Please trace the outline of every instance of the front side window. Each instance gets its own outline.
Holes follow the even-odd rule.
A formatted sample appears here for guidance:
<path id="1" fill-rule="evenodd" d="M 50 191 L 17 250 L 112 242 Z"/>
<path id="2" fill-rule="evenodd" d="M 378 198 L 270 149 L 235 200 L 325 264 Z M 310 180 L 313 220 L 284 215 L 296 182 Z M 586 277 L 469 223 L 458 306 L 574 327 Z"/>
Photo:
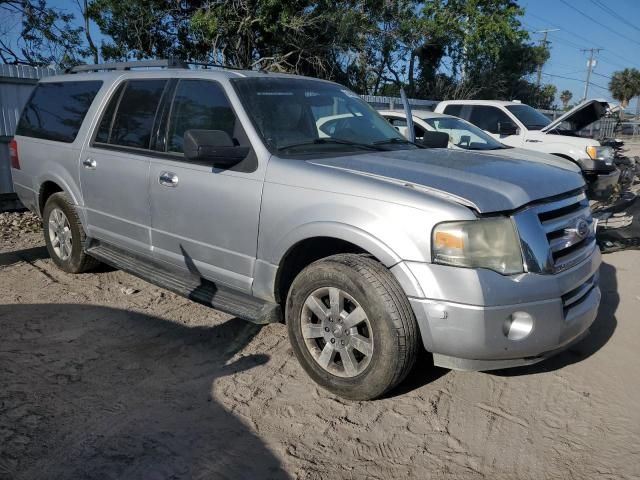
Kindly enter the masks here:
<path id="1" fill-rule="evenodd" d="M 356 94 L 337 84 L 307 79 L 293 79 L 278 77 L 255 77 L 231 80 L 248 115 L 271 151 L 283 154 L 312 153 L 334 153 L 340 151 L 359 152 L 369 150 L 384 150 L 392 148 L 417 148 L 409 143 L 383 118 Z"/>
<path id="2" fill-rule="evenodd" d="M 452 117 L 433 117 L 423 119 L 423 121 L 430 125 L 434 130 L 447 133 L 451 143 L 461 148 L 471 150 L 492 150 L 508 148 L 499 142 L 479 128 L 463 120 Z"/>
<path id="3" fill-rule="evenodd" d="M 17 128 L 16 134 L 26 136 L 69 143 L 74 141 L 79 131 L 88 110 L 102 85 L 102 81 L 70 81 L 66 82 L 41 83 L 37 86 L 23 112 Z"/>
<path id="4" fill-rule="evenodd" d="M 385 117 L 389 123 L 401 133 L 404 135 L 407 133 L 407 120 L 404 118 L 389 117 Z M 421 140 L 424 138 L 424 134 L 425 130 L 421 126 L 417 125 L 414 120 L 414 131 L 416 140 Z"/>
<path id="5" fill-rule="evenodd" d="M 497 107 L 480 105 L 474 105 L 469 118 L 469 121 L 483 130 L 496 134 L 499 134 L 499 123 L 513 123 L 509 116 Z"/>
<path id="6" fill-rule="evenodd" d="M 113 145 L 149 149 L 152 131 L 158 107 L 166 84 L 166 80 L 158 79 L 151 80 L 130 80 L 125 83 L 124 90 L 120 96 L 116 93 L 110 102 L 118 102 L 114 109 L 116 114 L 110 118 L 109 112 L 111 108 L 111 104 L 107 107 L 99 128 L 96 140 Z"/>
<path id="7" fill-rule="evenodd" d="M 183 153 L 183 137 L 185 132 L 190 129 L 221 130 L 233 138 L 236 124 L 236 118 L 233 110 L 221 86 L 214 82 L 203 80 L 181 80 L 177 86 L 169 120 L 168 131 L 168 151 Z"/>
<path id="8" fill-rule="evenodd" d="M 551 120 L 543 114 L 530 106 L 521 104 L 522 105 L 509 105 L 505 107 L 529 130 L 540 130 L 551 123 Z"/>

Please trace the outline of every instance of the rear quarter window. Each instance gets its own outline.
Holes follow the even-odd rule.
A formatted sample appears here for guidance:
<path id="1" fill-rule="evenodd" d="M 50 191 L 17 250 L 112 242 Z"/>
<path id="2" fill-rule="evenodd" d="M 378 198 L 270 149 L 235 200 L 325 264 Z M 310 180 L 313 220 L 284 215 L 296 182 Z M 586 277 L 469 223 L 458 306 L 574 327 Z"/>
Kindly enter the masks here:
<path id="1" fill-rule="evenodd" d="M 459 117 L 461 117 L 461 113 L 462 111 L 463 105 L 459 104 L 453 104 L 451 105 L 447 105 L 444 110 L 443 113 L 454 116 Z"/>
<path id="2" fill-rule="evenodd" d="M 70 143 L 74 141 L 85 117 L 95 97 L 102 85 L 102 81 L 70 81 L 68 82 L 55 82 L 38 84 L 34 91 L 23 112 L 16 131 L 18 135 Z"/>

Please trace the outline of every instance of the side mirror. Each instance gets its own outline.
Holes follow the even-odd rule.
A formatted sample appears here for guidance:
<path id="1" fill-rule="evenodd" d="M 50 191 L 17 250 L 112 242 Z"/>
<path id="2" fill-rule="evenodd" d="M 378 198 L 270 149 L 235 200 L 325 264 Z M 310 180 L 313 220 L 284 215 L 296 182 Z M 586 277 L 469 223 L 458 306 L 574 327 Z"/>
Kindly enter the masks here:
<path id="1" fill-rule="evenodd" d="M 219 130 L 200 130 L 192 129 L 186 131 L 183 138 L 183 148 L 185 156 L 189 161 L 210 163 L 216 167 L 226 168 L 234 166 L 244 159 L 248 155 L 250 148 L 235 145 L 231 137 L 225 131 Z"/>
<path id="2" fill-rule="evenodd" d="M 421 143 L 426 147 L 431 148 L 447 148 L 449 143 L 449 135 L 445 132 L 429 131 L 425 131 L 424 136 Z"/>
<path id="3" fill-rule="evenodd" d="M 519 130 L 517 126 L 512 122 L 507 121 L 503 122 L 498 122 L 498 133 L 502 136 L 517 135 Z"/>

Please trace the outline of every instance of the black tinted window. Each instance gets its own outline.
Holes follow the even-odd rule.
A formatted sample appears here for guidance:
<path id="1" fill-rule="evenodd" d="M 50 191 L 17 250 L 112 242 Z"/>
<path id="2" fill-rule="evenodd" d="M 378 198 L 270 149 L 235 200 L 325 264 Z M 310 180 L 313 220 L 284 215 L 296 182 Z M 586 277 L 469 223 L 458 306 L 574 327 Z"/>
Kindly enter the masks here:
<path id="1" fill-rule="evenodd" d="M 185 132 L 190 129 L 221 130 L 233 137 L 236 119 L 233 111 L 221 87 L 217 84 L 210 81 L 198 80 L 181 80 L 178 85 L 176 91 L 169 121 L 168 134 L 168 151 L 177 152 L 183 152 L 183 137 Z"/>
<path id="2" fill-rule="evenodd" d="M 450 105 L 446 106 L 443 113 L 454 116 L 461 117 L 461 113 L 462 111 L 463 105 L 453 104 L 455 105 Z"/>
<path id="3" fill-rule="evenodd" d="M 148 148 L 150 142 L 155 116 L 167 80 L 132 80 L 127 82 L 115 116 L 109 140 L 109 144 L 141 148 Z"/>
<path id="4" fill-rule="evenodd" d="M 42 83 L 37 86 L 30 100 L 24 110 L 17 129 L 17 134 L 27 136 L 70 143 L 74 141 L 82 124 L 85 116 L 102 84 L 102 81 L 75 81 L 71 82 Z"/>
<path id="5" fill-rule="evenodd" d="M 551 120 L 543 114 L 528 105 L 510 105 L 505 107 L 520 120 L 528 130 L 540 130 L 551 123 Z"/>
<path id="6" fill-rule="evenodd" d="M 472 109 L 469 121 L 482 129 L 491 133 L 498 133 L 498 123 L 503 122 L 508 122 L 513 123 L 509 116 L 498 108 L 491 106 L 479 106 L 477 105 L 472 107 Z"/>
<path id="7" fill-rule="evenodd" d="M 97 133 L 95 139 L 96 142 L 104 143 L 108 143 L 114 114 L 123 91 L 125 85 L 124 83 L 119 86 L 114 94 L 111 98 L 103 116 Z"/>

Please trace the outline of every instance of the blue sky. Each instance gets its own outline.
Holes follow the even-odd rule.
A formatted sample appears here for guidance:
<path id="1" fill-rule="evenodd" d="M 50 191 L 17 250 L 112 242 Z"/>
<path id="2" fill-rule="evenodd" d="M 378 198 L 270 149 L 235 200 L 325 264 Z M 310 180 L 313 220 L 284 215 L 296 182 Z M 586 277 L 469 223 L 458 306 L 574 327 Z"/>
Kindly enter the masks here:
<path id="1" fill-rule="evenodd" d="M 634 67 L 640 69 L 640 0 L 521 0 L 520 4 L 527 10 L 521 20 L 525 28 L 530 32 L 545 29 L 559 28 L 560 31 L 548 33 L 551 50 L 550 60 L 543 68 L 543 82 L 556 85 L 559 92 L 565 89 L 572 91 L 574 100 L 581 98 L 583 94 L 587 70 L 588 53 L 582 53 L 580 49 L 603 48 L 595 56 L 597 63 L 591 79 L 593 83 L 589 90 L 589 98 L 601 97 L 613 102 L 607 87 L 612 73 L 627 67 Z M 530 33 L 531 39 L 542 41 L 542 34 Z M 633 100 L 631 110 L 635 112 L 636 100 Z"/>
<path id="2" fill-rule="evenodd" d="M 553 83 L 558 89 L 558 94 L 566 88 L 573 93 L 573 101 L 578 101 L 583 96 L 587 67 L 588 53 L 581 52 L 581 49 L 602 48 L 595 56 L 597 63 L 592 77 L 588 97 L 593 98 L 602 98 L 614 102 L 607 88 L 611 76 L 614 71 L 629 67 L 640 68 L 640 0 L 519 0 L 520 5 L 525 8 L 525 14 L 521 19 L 524 28 L 529 30 L 532 41 L 540 42 L 543 35 L 535 32 L 544 29 L 560 29 L 548 34 L 551 50 L 550 60 L 543 68 L 543 83 Z M 51 5 L 72 13 L 79 17 L 79 10 L 77 0 L 49 0 Z M 98 28 L 93 24 L 93 38 L 99 45 L 101 37 Z M 636 99 L 630 107 L 633 112 L 636 107 Z M 557 99 L 558 106 L 561 102 Z"/>

